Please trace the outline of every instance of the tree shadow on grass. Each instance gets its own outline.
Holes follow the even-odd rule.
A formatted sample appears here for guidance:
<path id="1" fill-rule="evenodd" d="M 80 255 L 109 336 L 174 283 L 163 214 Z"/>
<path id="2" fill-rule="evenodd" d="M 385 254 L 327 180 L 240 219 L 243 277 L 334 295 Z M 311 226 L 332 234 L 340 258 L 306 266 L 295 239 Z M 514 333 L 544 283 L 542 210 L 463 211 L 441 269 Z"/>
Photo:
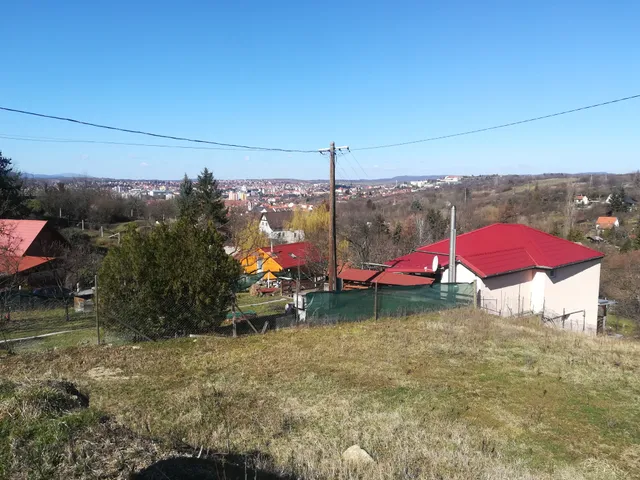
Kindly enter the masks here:
<path id="1" fill-rule="evenodd" d="M 134 480 L 185 480 L 189 479 L 196 480 L 296 480 L 294 477 L 252 467 L 258 454 L 243 455 L 231 454 L 210 456 L 206 458 L 184 457 L 175 457 L 156 462 L 130 477 Z"/>

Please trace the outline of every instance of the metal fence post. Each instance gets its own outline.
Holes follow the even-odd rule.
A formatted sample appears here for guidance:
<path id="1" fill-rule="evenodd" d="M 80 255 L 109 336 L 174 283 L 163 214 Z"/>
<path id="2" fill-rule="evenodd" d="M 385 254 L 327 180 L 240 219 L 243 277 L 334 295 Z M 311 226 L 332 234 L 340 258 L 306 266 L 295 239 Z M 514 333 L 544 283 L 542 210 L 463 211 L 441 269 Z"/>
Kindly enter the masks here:
<path id="1" fill-rule="evenodd" d="M 94 306 L 96 321 L 97 339 L 97 343 L 99 346 L 101 342 L 100 339 L 100 324 L 99 320 L 98 297 L 98 277 L 96 274 L 94 277 Z"/>
<path id="2" fill-rule="evenodd" d="M 472 291 L 473 297 L 473 308 L 476 309 L 478 308 L 478 304 L 477 285 L 477 278 L 474 278 L 473 285 L 473 293 Z"/>
<path id="3" fill-rule="evenodd" d="M 378 282 L 374 282 L 374 319 L 378 321 Z"/>

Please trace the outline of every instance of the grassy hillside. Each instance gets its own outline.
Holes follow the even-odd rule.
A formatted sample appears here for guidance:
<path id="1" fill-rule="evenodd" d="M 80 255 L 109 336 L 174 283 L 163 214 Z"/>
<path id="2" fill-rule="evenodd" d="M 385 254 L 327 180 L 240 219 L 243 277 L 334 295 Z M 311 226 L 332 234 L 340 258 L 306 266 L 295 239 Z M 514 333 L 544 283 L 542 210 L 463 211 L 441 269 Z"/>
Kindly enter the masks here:
<path id="1" fill-rule="evenodd" d="M 60 378 L 71 380 L 91 394 L 91 409 L 107 412 L 138 434 L 178 440 L 210 452 L 261 452 L 282 471 L 308 478 L 506 478 L 629 478 L 640 473 L 640 344 L 625 340 L 586 337 L 539 327 L 535 319 L 511 321 L 462 310 L 417 317 L 310 329 L 289 330 L 240 338 L 197 338 L 119 347 L 90 347 L 14 356 L 0 360 L 0 376 L 11 379 Z M 376 463 L 356 470 L 341 461 L 342 451 L 357 443 L 373 456 Z"/>

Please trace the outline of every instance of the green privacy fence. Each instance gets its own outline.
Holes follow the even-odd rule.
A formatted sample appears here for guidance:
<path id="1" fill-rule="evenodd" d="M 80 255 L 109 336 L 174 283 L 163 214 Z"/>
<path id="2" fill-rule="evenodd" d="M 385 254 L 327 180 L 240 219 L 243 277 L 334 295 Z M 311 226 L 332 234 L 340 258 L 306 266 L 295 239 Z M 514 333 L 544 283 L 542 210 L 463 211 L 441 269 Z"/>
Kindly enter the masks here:
<path id="1" fill-rule="evenodd" d="M 261 280 L 267 272 L 261 272 L 254 274 L 244 274 L 240 276 L 238 284 L 235 292 L 241 292 L 246 290 L 250 288 L 254 284 Z"/>
<path id="2" fill-rule="evenodd" d="M 448 284 L 444 283 L 427 286 L 416 286 L 406 287 L 396 286 L 382 287 L 378 289 L 355 290 L 336 293 L 332 292 L 314 292 L 306 294 L 305 320 L 308 323 L 330 323 L 356 321 L 371 318 L 397 316 L 401 316 L 473 305 L 475 296 L 475 283 L 464 283 Z"/>

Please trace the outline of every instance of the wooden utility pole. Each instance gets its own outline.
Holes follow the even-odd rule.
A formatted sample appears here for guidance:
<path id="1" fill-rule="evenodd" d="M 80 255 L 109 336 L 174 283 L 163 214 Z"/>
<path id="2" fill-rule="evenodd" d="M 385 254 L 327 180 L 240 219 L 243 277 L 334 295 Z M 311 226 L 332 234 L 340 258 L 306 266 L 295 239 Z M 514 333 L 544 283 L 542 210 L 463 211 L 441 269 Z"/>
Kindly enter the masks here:
<path id="1" fill-rule="evenodd" d="M 378 281 L 374 282 L 374 320 L 378 320 Z"/>
<path id="2" fill-rule="evenodd" d="M 98 277 L 96 274 L 94 277 L 94 306 L 96 322 L 97 338 L 97 343 L 99 346 L 101 341 L 100 338 L 100 324 L 99 320 L 98 299 Z"/>
<path id="3" fill-rule="evenodd" d="M 330 224 L 329 228 L 330 244 L 329 282 L 329 290 L 334 292 L 337 288 L 337 267 L 336 224 L 335 174 L 335 143 L 331 141 L 329 153 L 330 151 Z"/>
<path id="4" fill-rule="evenodd" d="M 348 149 L 348 146 L 335 148 L 335 142 L 331 142 L 329 149 L 319 149 L 320 153 L 328 151 L 330 156 L 330 199 L 329 206 L 330 214 L 329 237 L 330 255 L 328 268 L 329 280 L 329 291 L 338 291 L 337 272 L 337 252 L 336 229 L 336 219 L 335 172 L 336 150 Z"/>
<path id="5" fill-rule="evenodd" d="M 295 313 L 296 323 L 300 322 L 299 321 L 299 312 L 298 307 L 300 303 L 300 259 L 298 259 L 297 272 L 296 292 L 294 306 L 295 304 Z"/>

